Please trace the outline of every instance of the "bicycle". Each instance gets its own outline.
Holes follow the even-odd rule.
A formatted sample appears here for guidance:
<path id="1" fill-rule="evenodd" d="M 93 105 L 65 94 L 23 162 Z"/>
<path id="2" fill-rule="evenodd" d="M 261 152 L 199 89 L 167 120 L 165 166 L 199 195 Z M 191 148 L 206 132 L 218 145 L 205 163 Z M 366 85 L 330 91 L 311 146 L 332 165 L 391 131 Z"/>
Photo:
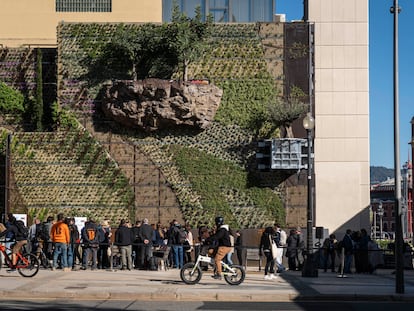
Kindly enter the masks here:
<path id="1" fill-rule="evenodd" d="M 192 285 L 197 283 L 201 280 L 203 272 L 200 266 L 201 262 L 207 263 L 215 268 L 214 258 L 207 255 L 203 255 L 199 254 L 197 258 L 196 262 L 191 262 L 187 263 L 182 267 L 180 271 L 180 275 L 181 279 L 184 283 Z M 222 270 L 222 274 L 226 282 L 231 285 L 238 285 L 242 283 L 245 278 L 245 271 L 243 267 L 238 265 L 229 265 L 221 260 Z"/>
<path id="2" fill-rule="evenodd" d="M 46 269 L 51 268 L 51 265 L 49 260 L 46 254 L 43 250 L 43 240 L 42 242 L 38 241 L 36 245 L 35 250 L 28 248 L 28 244 L 24 245 L 21 252 L 25 254 L 26 253 L 31 253 L 35 255 L 39 261 L 40 265 L 44 268 Z"/>
<path id="3" fill-rule="evenodd" d="M 44 251 L 44 245 L 45 245 L 43 241 L 38 241 L 37 247 L 35 251 L 32 251 L 32 252 L 38 259 L 42 267 L 46 269 L 51 268 L 50 259 L 49 261 L 48 257 Z"/>
<path id="4" fill-rule="evenodd" d="M 17 263 L 15 267 L 13 267 L 12 260 L 6 250 L 12 250 L 1 243 L 0 245 L 0 250 L 4 257 L 5 261 L 10 270 L 14 268 L 18 271 L 21 276 L 26 277 L 33 277 L 38 273 L 40 264 L 37 258 L 34 254 L 27 253 L 23 254 L 21 252 L 17 253 Z M 2 260 L 2 256 L 0 256 L 0 269 L 3 265 Z"/>
<path id="5" fill-rule="evenodd" d="M 46 269 L 51 268 L 51 265 L 49 260 L 42 247 L 39 247 L 37 251 L 36 256 L 38 259 L 40 264 Z"/>

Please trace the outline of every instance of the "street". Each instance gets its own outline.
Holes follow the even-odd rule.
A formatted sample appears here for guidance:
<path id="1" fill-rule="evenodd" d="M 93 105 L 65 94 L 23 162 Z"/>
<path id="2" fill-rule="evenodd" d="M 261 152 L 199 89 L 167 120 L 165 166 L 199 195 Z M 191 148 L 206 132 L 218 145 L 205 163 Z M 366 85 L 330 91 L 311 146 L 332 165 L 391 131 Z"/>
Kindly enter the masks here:
<path id="1" fill-rule="evenodd" d="M 94 310 L 105 310 L 109 311 L 114 310 L 171 311 L 202 310 L 208 311 L 221 310 L 255 310 L 300 311 L 317 311 L 324 310 L 347 311 L 387 311 L 391 310 L 394 311 L 413 310 L 414 306 L 414 302 L 382 302 L 330 301 L 311 301 L 289 302 L 219 302 L 215 301 L 203 302 L 193 302 L 185 301 L 172 303 L 163 301 L 112 300 L 88 300 L 66 301 L 54 300 L 27 300 L 23 301 L 7 300 L 1 301 L 1 310 L 48 310 L 48 309 L 60 311 L 79 310 L 83 311 Z"/>

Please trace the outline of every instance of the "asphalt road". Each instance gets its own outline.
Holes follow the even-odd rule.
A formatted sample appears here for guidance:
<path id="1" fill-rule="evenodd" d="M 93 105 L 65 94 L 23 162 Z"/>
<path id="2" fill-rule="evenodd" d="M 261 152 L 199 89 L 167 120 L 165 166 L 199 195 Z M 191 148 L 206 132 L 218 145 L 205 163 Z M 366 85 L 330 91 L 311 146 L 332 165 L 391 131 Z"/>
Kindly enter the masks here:
<path id="1" fill-rule="evenodd" d="M 113 311 L 111 310 L 174 311 L 199 310 L 208 311 L 223 311 L 238 310 L 236 311 L 253 310 L 302 311 L 319 311 L 323 310 L 338 311 L 403 311 L 408 310 L 412 311 L 414 307 L 414 302 L 356 302 L 320 301 L 282 302 L 214 302 L 210 301 L 190 302 L 166 302 L 160 301 L 114 300 L 86 300 L 65 302 L 61 300 L 27 300 L 23 301 L 9 300 L 2 300 L 0 310 L 46 310 L 69 311 L 76 310 L 80 311 L 99 310 Z"/>

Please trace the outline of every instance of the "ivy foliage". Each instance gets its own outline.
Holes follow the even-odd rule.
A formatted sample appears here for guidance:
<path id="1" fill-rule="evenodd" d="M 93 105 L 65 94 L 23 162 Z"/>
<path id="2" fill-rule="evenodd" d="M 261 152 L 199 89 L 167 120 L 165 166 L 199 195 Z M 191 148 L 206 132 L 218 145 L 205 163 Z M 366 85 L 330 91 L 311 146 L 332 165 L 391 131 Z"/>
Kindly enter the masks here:
<path id="1" fill-rule="evenodd" d="M 194 148 L 190 148 L 177 145 L 170 145 L 169 149 L 180 172 L 184 176 L 190 181 L 192 189 L 200 195 L 201 201 L 204 208 L 201 217 L 205 223 L 213 222 L 215 216 L 222 215 L 230 226 L 234 228 L 244 227 L 242 222 L 246 221 L 245 217 L 238 216 L 237 204 L 229 199 L 228 194 L 234 191 L 241 193 L 245 196 L 249 197 L 256 211 L 266 211 L 269 220 L 273 221 L 276 220 L 284 224 L 284 212 L 279 196 L 268 188 L 248 187 L 248 172 L 233 163 L 219 159 L 213 156 Z"/>
<path id="2" fill-rule="evenodd" d="M 225 80 L 216 82 L 217 86 L 223 89 L 223 98 L 219 109 L 216 115 L 215 120 L 225 125 L 236 124 L 244 128 L 246 128 L 256 132 L 261 128 L 262 124 L 266 118 L 267 112 L 265 103 L 270 101 L 276 94 L 272 79 L 269 77 L 265 79 Z"/>
<path id="3" fill-rule="evenodd" d="M 60 107 L 58 103 L 54 102 L 52 105 L 52 119 L 54 123 L 58 128 L 62 129 L 66 129 L 77 128 L 78 124 L 79 124 L 76 118 L 72 112 L 67 109 Z"/>
<path id="4" fill-rule="evenodd" d="M 24 113 L 25 109 L 24 103 L 25 101 L 23 94 L 19 91 L 12 88 L 8 86 L 4 83 L 0 81 L 0 112 L 3 113 L 20 114 Z"/>

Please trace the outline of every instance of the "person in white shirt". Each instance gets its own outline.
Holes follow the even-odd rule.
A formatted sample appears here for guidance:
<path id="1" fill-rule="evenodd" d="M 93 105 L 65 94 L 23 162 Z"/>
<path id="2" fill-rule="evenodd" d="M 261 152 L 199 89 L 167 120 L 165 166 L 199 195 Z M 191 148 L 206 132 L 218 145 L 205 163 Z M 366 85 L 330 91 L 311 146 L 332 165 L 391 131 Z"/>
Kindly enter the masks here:
<path id="1" fill-rule="evenodd" d="M 275 236 L 275 240 L 277 247 L 277 254 L 275 259 L 275 263 L 277 268 L 277 273 L 280 273 L 286 270 L 282 262 L 283 258 L 284 248 L 286 246 L 287 236 L 286 232 L 280 228 L 282 227 L 277 223 L 274 224 Z"/>

